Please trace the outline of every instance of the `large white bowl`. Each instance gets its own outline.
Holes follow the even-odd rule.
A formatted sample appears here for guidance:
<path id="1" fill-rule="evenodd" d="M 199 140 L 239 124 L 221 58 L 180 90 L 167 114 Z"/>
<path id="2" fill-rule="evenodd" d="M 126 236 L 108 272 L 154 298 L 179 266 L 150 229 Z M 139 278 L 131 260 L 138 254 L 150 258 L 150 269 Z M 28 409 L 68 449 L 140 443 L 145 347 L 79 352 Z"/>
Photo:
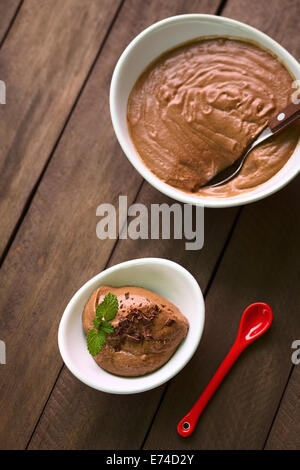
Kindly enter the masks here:
<path id="1" fill-rule="evenodd" d="M 157 387 L 171 378 L 181 370 L 192 357 L 200 341 L 204 325 L 205 310 L 203 297 L 199 286 L 195 279 L 186 269 L 174 262 L 165 259 L 155 258 L 143 258 L 122 263 L 105 270 L 94 277 L 81 287 L 71 299 L 65 310 L 60 323 L 58 334 L 58 344 L 61 355 L 68 369 L 80 380 L 91 387 L 106 392 L 118 394 L 128 394 L 142 392 Z M 82 326 L 82 313 L 85 305 L 94 290 L 101 285 L 122 286 L 128 285 L 139 286 L 151 290 L 161 295 L 178 307 L 189 321 L 189 328 L 187 336 L 167 363 L 157 370 L 144 376 L 131 378 L 113 375 L 100 368 L 87 350 L 86 339 Z"/>
<path id="2" fill-rule="evenodd" d="M 111 82 L 110 95 L 110 109 L 113 126 L 120 145 L 127 157 L 139 173 L 153 186 L 166 195 L 182 202 L 210 207 L 227 207 L 245 204 L 261 199 L 279 190 L 298 174 L 300 167 L 300 139 L 292 156 L 280 171 L 264 184 L 251 191 L 236 196 L 226 197 L 204 197 L 188 194 L 163 182 L 150 171 L 143 163 L 134 147 L 129 135 L 127 124 L 127 105 L 129 94 L 137 79 L 146 67 L 156 58 L 166 51 L 184 42 L 204 36 L 218 35 L 250 39 L 255 41 L 263 47 L 275 53 L 295 77 L 300 80 L 300 64 L 282 46 L 265 34 L 258 30 L 243 23 L 227 18 L 212 15 L 194 14 L 188 14 L 171 17 L 156 23 L 141 32 L 127 47 L 122 54 L 115 68 Z M 286 93 L 292 93 L 296 89 L 290 89 Z"/>

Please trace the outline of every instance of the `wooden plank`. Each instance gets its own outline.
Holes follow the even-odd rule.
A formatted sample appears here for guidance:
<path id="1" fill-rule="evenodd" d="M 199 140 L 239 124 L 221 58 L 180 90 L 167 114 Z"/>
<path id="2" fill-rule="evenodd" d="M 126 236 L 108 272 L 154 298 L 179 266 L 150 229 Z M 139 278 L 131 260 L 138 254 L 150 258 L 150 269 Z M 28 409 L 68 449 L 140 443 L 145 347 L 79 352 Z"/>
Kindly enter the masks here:
<path id="1" fill-rule="evenodd" d="M 177 378 L 171 382 L 146 444 L 146 448 L 207 449 L 262 449 L 291 369 L 291 340 L 300 328 L 299 310 L 300 292 L 296 288 L 300 274 L 300 264 L 299 255 L 300 217 L 298 209 L 299 183 L 297 179 L 278 194 L 244 209 L 206 300 L 206 325 L 203 339 L 195 357 Z M 193 435 L 187 439 L 180 438 L 176 433 L 176 424 L 195 402 L 229 349 L 235 338 L 242 310 L 249 304 L 258 300 L 268 302 L 274 310 L 274 324 L 269 332 L 243 354 L 203 414 Z"/>
<path id="2" fill-rule="evenodd" d="M 298 243 L 300 232 L 300 220 L 298 208 L 299 192 L 299 183 L 297 179 L 280 193 L 259 203 L 246 207 L 242 214 L 206 301 L 207 319 L 204 337 L 196 356 L 185 369 L 170 385 L 144 448 L 207 449 L 257 449 L 263 447 L 287 381 L 291 367 L 291 342 L 300 327 L 300 320 L 297 306 L 300 300 L 300 292 L 295 289 L 300 275 L 300 265 Z M 274 325 L 268 335 L 250 348 L 239 361 L 214 398 L 201 418 L 197 430 L 189 439 L 181 439 L 176 433 L 176 424 L 194 403 L 234 341 L 240 317 L 244 307 L 256 300 L 268 301 L 274 309 L 275 319 Z M 254 0 L 249 10 L 248 1 L 228 1 L 223 14 L 256 26 L 278 39 L 299 59 L 300 55 L 299 43 L 294 41 L 289 32 L 295 27 L 295 20 L 299 15 L 299 2 L 290 2 L 290 8 L 283 8 L 280 1 L 272 1 L 272 9 L 266 9 L 264 3 Z M 170 407 L 169 402 L 176 403 L 176 412 Z"/>
<path id="3" fill-rule="evenodd" d="M 199 10 L 209 12 L 219 3 L 191 1 L 184 8 L 181 1 L 172 2 L 172 8 L 164 2 L 142 2 L 142 9 L 135 0 L 125 3 L 109 40 L 106 44 L 45 174 L 31 206 L 3 265 L 0 284 L 1 311 L 6 312 L 1 319 L 0 332 L 8 347 L 7 365 L 1 367 L 0 402 L 0 440 L 2 448 L 23 448 L 28 441 L 62 365 L 57 346 L 57 328 L 63 310 L 69 298 L 87 279 L 104 268 L 114 243 L 110 240 L 101 242 L 96 239 L 95 228 L 97 220 L 95 214 L 96 208 L 102 201 L 117 204 L 119 194 L 128 194 L 129 204 L 135 197 L 141 178 L 124 157 L 114 136 L 109 117 L 108 100 L 108 91 L 112 70 L 119 55 L 131 38 L 147 25 L 170 14 Z M 63 397 L 60 392 L 55 412 L 47 406 L 43 418 L 48 434 L 49 420 L 53 414 L 53 426 L 60 415 L 65 418 L 60 431 L 54 431 L 52 426 L 47 437 L 41 439 L 43 427 L 30 447 L 75 447 L 79 448 L 97 446 L 114 446 L 114 441 L 121 446 L 134 447 L 140 444 L 143 438 L 138 431 L 147 429 L 160 395 L 160 390 L 139 398 L 140 410 L 136 410 L 137 397 L 114 397 L 96 392 L 82 385 L 70 375 L 63 383 Z M 235 211 L 225 211 L 217 230 L 220 235 L 220 242 L 216 245 L 214 253 L 208 252 L 202 260 L 210 260 L 210 266 L 203 265 L 199 270 L 207 273 L 203 278 L 208 278 L 230 228 Z M 85 423 L 79 427 L 67 428 L 80 413 Z M 101 421 L 106 423 L 100 434 L 93 437 L 92 416 L 97 430 Z M 71 403 L 77 403 L 77 411 L 68 419 Z M 145 402 L 155 403 L 148 413 L 143 409 Z M 115 435 L 116 423 L 119 428 L 119 439 Z M 131 416 L 133 407 L 136 411 L 135 418 Z M 127 420 L 122 419 L 127 410 Z M 14 419 L 18 410 L 18 422 Z M 22 386 L 16 387 L 17 379 Z"/>
<path id="4" fill-rule="evenodd" d="M 0 195 L 1 199 L 0 214 L 0 257 L 4 251 L 36 183 L 61 132 L 79 92 L 98 52 L 107 30 L 121 0 L 113 2 L 109 0 L 46 0 L 42 2 L 38 0 L 31 0 L 24 3 L 1 50 L 0 57 L 1 79 L 5 81 L 7 92 L 7 104 L 0 108 L 1 127 L 0 132 Z"/>
<path id="5" fill-rule="evenodd" d="M 70 374 L 68 370 L 64 367 L 30 444 L 29 449 L 125 449 L 140 448 L 165 388 L 165 386 L 138 395 L 116 396 L 97 392 L 83 385 Z M 206 240 L 204 249 L 198 252 L 185 250 L 183 241 L 161 240 L 122 240 L 117 246 L 109 265 L 113 265 L 126 260 L 146 256 L 156 256 L 171 259 L 183 265 L 194 274 L 201 287 L 205 290 L 225 240 L 230 230 L 236 210 L 229 210 L 219 214 L 212 210 L 206 210 L 205 215 L 205 230 Z M 164 197 L 146 183 L 137 201 L 149 207 L 151 203 L 174 203 L 169 199 Z M 61 430 L 58 437 L 56 429 Z"/>
<path id="6" fill-rule="evenodd" d="M 266 443 L 265 449 L 270 450 L 300 450 L 300 368 L 299 364 L 294 367 L 292 375 L 288 383 L 288 385 L 283 397 L 279 410 Z M 294 339 L 299 339 L 299 329 L 298 332 L 295 331 Z"/>
<path id="7" fill-rule="evenodd" d="M 0 288 L 1 310 L 0 324 L 1 338 L 7 344 L 7 364 L 0 369 L 0 447 L 5 448 L 24 448 L 32 432 L 61 367 L 62 363 L 57 346 L 57 330 L 60 318 L 67 301 L 83 282 L 104 267 L 114 242 L 98 243 L 95 232 L 96 221 L 95 210 L 101 200 L 117 204 L 118 196 L 117 191 L 126 192 L 127 184 L 132 188 L 132 196 L 141 180 L 124 158 L 114 137 L 109 118 L 107 90 L 115 60 L 122 44 L 110 48 L 107 55 L 100 61 L 87 90 L 83 93 L 57 151 L 46 172 L 45 176 L 32 205 L 2 266 Z M 125 178 L 116 186 L 121 169 Z M 23 385 L 15 387 L 18 381 Z M 18 412 L 18 421 L 14 418 Z M 113 156 L 114 164 L 110 164 Z"/>
<path id="8" fill-rule="evenodd" d="M 105 47 L 75 110 L 26 217 L 3 265 L 1 288 L 1 311 L 5 312 L 1 319 L 0 332 L 8 347 L 7 364 L 1 368 L 0 394 L 1 398 L 0 409 L 1 418 L 0 439 L 2 448 L 23 448 L 26 444 L 54 383 L 61 366 L 61 360 L 57 348 L 57 327 L 67 300 L 85 280 L 104 268 L 114 241 L 97 242 L 95 231 L 96 218 L 95 213 L 98 204 L 105 201 L 117 205 L 118 194 L 128 194 L 129 201 L 134 198 L 141 179 L 124 157 L 114 137 L 109 117 L 108 102 L 108 90 L 111 74 L 117 58 L 132 36 L 152 21 L 168 15 L 165 7 L 158 8 L 152 2 L 143 9 L 143 16 L 135 1 L 127 3 L 112 39 Z M 175 5 L 173 12 L 180 11 L 179 3 Z M 22 387 L 15 386 L 17 380 L 21 381 Z M 18 422 L 14 420 L 18 409 Z M 123 24 L 131 25 L 124 29 Z"/>
<path id="9" fill-rule="evenodd" d="M 0 44 L 3 39 L 11 23 L 18 8 L 21 3 L 21 0 L 2 0 L 0 3 Z"/>
<path id="10" fill-rule="evenodd" d="M 300 4 L 298 0 L 287 0 L 283 2 L 279 0 L 271 0 L 273 2 L 254 0 L 250 3 L 245 0 L 228 0 L 222 15 L 226 16 L 246 23 L 259 29 L 269 35 L 283 46 L 299 60 L 300 48 L 299 40 L 295 38 L 299 29 L 298 24 Z"/>

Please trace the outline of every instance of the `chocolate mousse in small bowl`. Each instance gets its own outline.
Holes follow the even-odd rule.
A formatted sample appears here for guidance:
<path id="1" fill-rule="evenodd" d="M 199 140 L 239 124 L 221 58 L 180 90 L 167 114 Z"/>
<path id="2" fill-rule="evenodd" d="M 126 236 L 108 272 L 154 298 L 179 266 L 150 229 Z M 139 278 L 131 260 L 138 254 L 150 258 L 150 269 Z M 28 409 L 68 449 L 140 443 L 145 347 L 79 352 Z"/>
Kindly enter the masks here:
<path id="1" fill-rule="evenodd" d="M 158 258 L 145 258 L 125 262 L 107 269 L 88 281 L 73 297 L 66 308 L 59 327 L 58 340 L 60 352 L 65 363 L 69 369 L 79 380 L 96 389 L 111 393 L 125 394 L 142 392 L 157 387 L 171 378 L 181 370 L 193 355 L 200 341 L 204 325 L 204 301 L 199 285 L 191 274 L 181 266 L 171 261 Z"/>
<path id="2" fill-rule="evenodd" d="M 295 99 L 299 99 L 296 80 L 300 78 L 300 65 L 283 47 L 262 32 L 245 24 L 226 18 L 210 15 L 193 14 L 168 18 L 151 26 L 137 36 L 124 51 L 117 64 L 111 81 L 110 100 L 111 116 L 116 135 L 127 157 L 144 178 L 160 191 L 175 199 L 188 203 L 214 207 L 225 207 L 244 204 L 266 197 L 283 187 L 300 171 L 300 125 L 299 120 L 281 133 L 271 138 L 250 153 L 240 173 L 227 184 L 213 188 L 209 187 L 210 180 L 237 160 L 247 147 L 266 126 L 268 121 Z"/>

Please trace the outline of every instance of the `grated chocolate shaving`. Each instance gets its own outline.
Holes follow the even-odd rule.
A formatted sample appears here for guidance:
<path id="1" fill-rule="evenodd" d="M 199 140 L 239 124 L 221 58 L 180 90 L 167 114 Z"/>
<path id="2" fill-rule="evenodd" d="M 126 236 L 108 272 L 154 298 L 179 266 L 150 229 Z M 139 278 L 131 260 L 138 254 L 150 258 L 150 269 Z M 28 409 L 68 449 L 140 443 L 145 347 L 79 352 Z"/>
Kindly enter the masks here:
<path id="1" fill-rule="evenodd" d="M 117 350 L 121 350 L 121 345 L 125 339 L 136 342 L 141 342 L 145 340 L 153 339 L 150 326 L 153 321 L 160 310 L 157 304 L 152 307 L 148 307 L 148 308 L 145 312 L 139 308 L 132 308 L 129 313 L 125 316 L 120 316 L 118 325 L 115 327 L 114 331 L 111 335 L 112 338 L 119 339 L 119 343 L 113 347 Z"/>
<path id="2" fill-rule="evenodd" d="M 125 333 L 124 336 L 133 341 L 139 343 L 137 342 L 141 342 L 142 339 L 140 335 L 138 334 L 129 334 Z"/>

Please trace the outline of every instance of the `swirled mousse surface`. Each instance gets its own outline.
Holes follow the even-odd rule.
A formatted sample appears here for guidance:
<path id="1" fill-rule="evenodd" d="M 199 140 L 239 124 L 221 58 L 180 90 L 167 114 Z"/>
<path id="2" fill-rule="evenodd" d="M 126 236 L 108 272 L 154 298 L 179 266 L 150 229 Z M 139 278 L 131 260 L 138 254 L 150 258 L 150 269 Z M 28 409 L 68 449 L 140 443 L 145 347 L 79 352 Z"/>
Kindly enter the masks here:
<path id="1" fill-rule="evenodd" d="M 115 329 L 113 333 L 107 335 L 106 343 L 98 355 L 94 357 L 99 366 L 112 373 L 123 376 L 141 376 L 157 369 L 169 360 L 188 333 L 188 321 L 176 306 L 154 292 L 138 287 L 122 287 L 116 288 L 108 286 L 100 286 L 92 295 L 84 308 L 82 320 L 85 333 L 92 329 L 96 308 L 110 291 L 118 297 L 119 309 L 116 316 L 111 322 Z"/>
<path id="2" fill-rule="evenodd" d="M 141 158 L 147 167 L 164 182 L 185 191 L 204 195 L 231 196 L 251 189 L 263 183 L 273 176 L 286 162 L 293 153 L 299 137 L 299 129 L 294 126 L 263 144 L 250 154 L 241 173 L 229 183 L 217 188 L 200 188 L 219 172 L 232 164 L 263 129 L 271 117 L 289 104 L 293 90 L 292 86 L 293 78 L 283 64 L 270 53 L 253 43 L 225 38 L 210 38 L 185 44 L 162 55 L 145 70 L 132 89 L 128 102 L 128 127 L 133 142 Z"/>

